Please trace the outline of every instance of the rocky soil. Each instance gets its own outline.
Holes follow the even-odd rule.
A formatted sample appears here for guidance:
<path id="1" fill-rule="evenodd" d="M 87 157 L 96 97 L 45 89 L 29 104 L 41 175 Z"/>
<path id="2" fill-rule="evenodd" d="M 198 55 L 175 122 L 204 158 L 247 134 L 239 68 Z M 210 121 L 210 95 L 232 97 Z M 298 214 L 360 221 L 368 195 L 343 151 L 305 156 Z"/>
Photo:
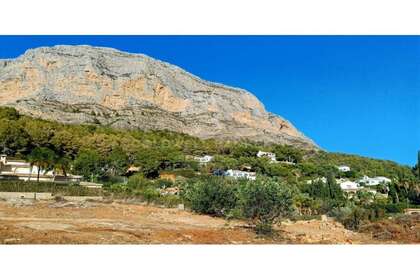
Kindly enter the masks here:
<path id="1" fill-rule="evenodd" d="M 356 244 L 401 243 L 420 243 L 420 240 L 411 237 L 395 239 L 378 239 L 371 232 L 357 233 L 344 229 L 342 225 L 330 219 L 292 222 L 284 222 L 280 227 L 276 227 L 277 234 L 272 237 L 259 237 L 243 221 L 227 221 L 223 219 L 194 214 L 183 210 L 163 208 L 145 205 L 140 205 L 112 202 L 78 202 L 62 201 L 56 202 L 50 201 L 27 203 L 9 203 L 5 201 L 0 202 L 0 243 L 7 244 Z"/>
<path id="2" fill-rule="evenodd" d="M 16 59 L 0 60 L 0 106 L 11 106 L 17 108 L 21 113 L 36 117 L 68 123 L 82 123 L 103 124 L 123 128 L 133 128 L 161 130 L 166 129 L 204 138 L 240 139 L 289 144 L 310 149 L 317 148 L 313 141 L 306 137 L 289 122 L 283 118 L 266 111 L 263 104 L 252 94 L 245 90 L 205 81 L 177 67 L 141 54 L 131 54 L 112 49 L 87 46 L 56 46 L 39 48 L 30 50 Z"/>

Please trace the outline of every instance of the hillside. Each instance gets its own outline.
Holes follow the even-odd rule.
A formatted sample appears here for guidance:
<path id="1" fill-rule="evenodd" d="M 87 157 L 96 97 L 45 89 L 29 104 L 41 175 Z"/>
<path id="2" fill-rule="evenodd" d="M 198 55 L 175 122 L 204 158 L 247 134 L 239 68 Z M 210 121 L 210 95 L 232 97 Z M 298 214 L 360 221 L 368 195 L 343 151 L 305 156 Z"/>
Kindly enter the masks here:
<path id="1" fill-rule="evenodd" d="M 23 114 L 39 118 L 58 121 L 63 123 L 96 124 L 108 125 L 117 128 L 124 128 L 148 130 L 168 130 L 183 133 L 202 138 L 239 139 L 291 145 L 307 149 L 318 149 L 315 143 L 306 137 L 289 122 L 283 118 L 266 111 L 263 104 L 252 94 L 245 90 L 205 81 L 177 67 L 141 54 L 131 54 L 112 49 L 87 46 L 55 46 L 29 50 L 19 58 L 0 61 L 0 105 L 13 107 Z"/>
<path id="2" fill-rule="evenodd" d="M 54 170 L 59 174 L 69 173 L 83 176 L 84 180 L 94 180 L 104 184 L 102 195 L 112 200 L 117 199 L 157 204 L 166 207 L 176 207 L 180 204 L 185 204 L 185 208 L 194 212 L 229 219 L 233 218 L 254 223 L 256 233 L 272 232 L 271 225 L 285 218 L 299 220 L 327 215 L 334 218 L 349 230 L 362 230 L 364 225 L 403 213 L 404 209 L 420 205 L 420 188 L 418 174 L 409 167 L 392 162 L 367 158 L 354 155 L 347 155 L 302 149 L 286 145 L 254 143 L 247 141 L 229 141 L 210 139 L 205 140 L 185 134 L 167 131 L 147 131 L 127 129 L 118 129 L 97 125 L 64 124 L 20 115 L 14 108 L 0 108 L 0 149 L 10 157 L 27 160 L 34 164 L 42 164 L 46 170 Z M 62 195 L 88 195 L 85 187 L 68 185 L 58 188 L 55 182 L 17 181 L 3 180 L 0 185 L 0 192 L 41 192 L 54 194 L 59 201 Z M 353 195 L 343 191 L 334 179 L 344 176 L 349 179 L 355 180 L 366 174 L 370 176 L 385 176 L 392 179 L 389 184 L 367 189 L 362 188 Z M 228 176 L 217 176 L 217 171 L 229 169 L 247 170 L 256 173 L 255 180 L 234 179 Z M 273 162 L 265 157 L 258 157 L 258 151 L 274 152 L 278 161 Z M 200 165 L 195 156 L 212 155 L 212 161 Z M 340 164 L 347 164 L 352 170 L 343 175 L 336 167 Z M 312 183 L 306 181 L 326 176 L 326 183 L 319 181 Z M 126 172 L 132 167 L 136 167 L 135 172 Z"/>

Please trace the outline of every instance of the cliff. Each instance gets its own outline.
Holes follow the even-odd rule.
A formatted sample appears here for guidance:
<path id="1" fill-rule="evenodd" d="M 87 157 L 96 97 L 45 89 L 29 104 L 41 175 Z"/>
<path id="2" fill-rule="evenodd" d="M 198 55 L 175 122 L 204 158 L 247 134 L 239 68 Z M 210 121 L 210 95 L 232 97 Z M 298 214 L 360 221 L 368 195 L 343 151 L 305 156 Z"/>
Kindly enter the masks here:
<path id="1" fill-rule="evenodd" d="M 288 144 L 305 148 L 317 148 L 313 141 L 306 137 L 289 122 L 281 117 L 266 111 L 263 104 L 252 94 L 245 90 L 205 81 L 176 66 L 139 54 L 130 54 L 113 49 L 87 46 L 56 46 L 39 48 L 29 50 L 16 59 L 0 60 L 0 105 L 14 107 L 22 113 L 30 116 L 67 123 L 97 123 L 122 128 L 153 130 L 167 129 L 203 138 L 216 138 L 236 140 L 243 139 L 274 143 Z"/>

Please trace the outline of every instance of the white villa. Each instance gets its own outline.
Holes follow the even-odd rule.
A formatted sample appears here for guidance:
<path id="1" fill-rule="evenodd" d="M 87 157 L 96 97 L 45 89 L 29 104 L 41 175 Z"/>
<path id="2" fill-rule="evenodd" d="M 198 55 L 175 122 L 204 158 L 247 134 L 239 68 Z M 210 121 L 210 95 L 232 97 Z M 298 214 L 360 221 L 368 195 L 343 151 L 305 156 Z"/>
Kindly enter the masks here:
<path id="1" fill-rule="evenodd" d="M 200 157 L 195 157 L 193 158 L 201 164 L 206 164 L 210 162 L 211 160 L 212 162 L 213 156 L 207 155 Z"/>
<path id="2" fill-rule="evenodd" d="M 254 172 L 243 171 L 239 170 L 235 170 L 229 169 L 224 174 L 225 176 L 232 177 L 236 179 L 242 179 L 255 180 L 256 178 L 256 173 Z"/>
<path id="3" fill-rule="evenodd" d="M 367 176 L 363 176 L 363 178 L 358 180 L 357 182 L 360 184 L 363 184 L 367 186 L 374 186 L 382 184 L 387 184 L 392 182 L 392 180 L 386 177 L 380 176 L 371 178 Z"/>
<path id="4" fill-rule="evenodd" d="M 276 155 L 275 153 L 260 151 L 258 151 L 257 156 L 258 157 L 266 157 L 270 159 L 272 163 L 273 162 L 276 162 Z"/>
<path id="5" fill-rule="evenodd" d="M 341 178 L 337 179 L 335 179 L 336 183 L 339 184 L 340 187 L 343 191 L 348 192 L 355 192 L 360 189 L 361 189 L 359 184 L 355 182 L 353 182 L 347 179 Z M 318 182 L 327 183 L 327 179 L 324 177 L 319 177 L 312 180 L 307 180 L 306 182 L 307 184 L 311 184 L 314 182 Z"/>
<path id="6" fill-rule="evenodd" d="M 358 183 L 347 180 L 340 183 L 340 188 L 345 192 L 356 192 L 361 189 L 359 184 Z"/>
<path id="7" fill-rule="evenodd" d="M 0 179 L 5 179 L 31 181 L 36 181 L 38 174 L 38 166 L 34 165 L 32 167 L 30 163 L 23 160 L 14 160 L 16 159 L 9 160 L 6 155 L 0 155 Z M 56 174 L 54 170 L 46 171 L 41 169 L 40 172 L 39 181 L 48 182 L 80 182 L 83 176 L 79 176 L 68 174 L 67 176 Z"/>
<path id="8" fill-rule="evenodd" d="M 337 166 L 338 170 L 342 172 L 349 172 L 351 170 L 349 166 L 343 165 L 339 165 L 341 166 Z"/>

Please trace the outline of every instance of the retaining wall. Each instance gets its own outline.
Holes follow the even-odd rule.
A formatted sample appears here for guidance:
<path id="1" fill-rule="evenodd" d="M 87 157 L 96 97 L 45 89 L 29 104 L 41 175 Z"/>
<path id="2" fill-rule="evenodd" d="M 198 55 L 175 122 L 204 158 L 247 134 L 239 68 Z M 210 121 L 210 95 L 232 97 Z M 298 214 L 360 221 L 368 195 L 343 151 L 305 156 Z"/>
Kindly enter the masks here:
<path id="1" fill-rule="evenodd" d="M 0 192 L 0 199 L 17 199 L 21 198 L 28 199 L 33 199 L 36 197 L 37 200 L 49 200 L 54 199 L 54 197 L 52 193 L 48 193 L 42 192 L 44 193 L 24 192 Z M 63 196 L 64 200 L 75 201 L 96 200 L 100 200 L 104 199 L 100 196 Z"/>

